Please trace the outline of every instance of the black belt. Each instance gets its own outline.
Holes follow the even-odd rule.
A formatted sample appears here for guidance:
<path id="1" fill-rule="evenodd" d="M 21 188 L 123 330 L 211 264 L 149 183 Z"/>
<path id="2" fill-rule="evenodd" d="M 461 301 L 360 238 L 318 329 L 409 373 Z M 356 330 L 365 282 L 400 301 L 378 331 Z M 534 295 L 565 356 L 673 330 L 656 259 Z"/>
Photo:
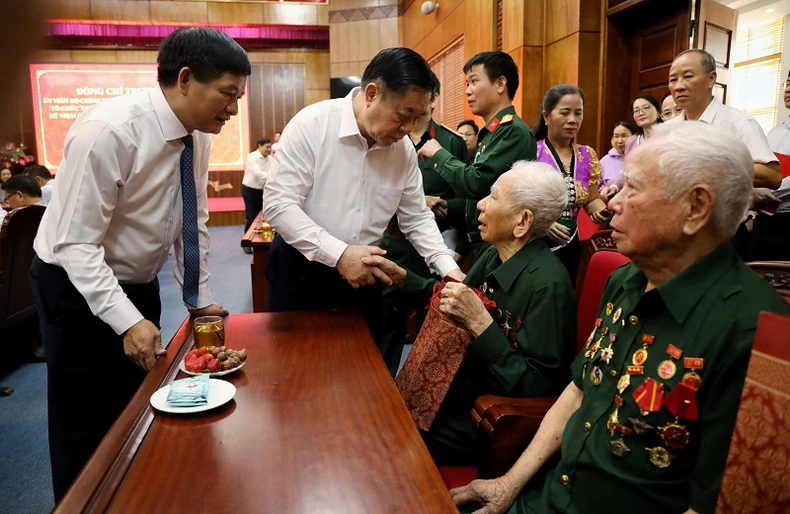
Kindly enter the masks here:
<path id="1" fill-rule="evenodd" d="M 467 232 L 466 235 L 467 240 L 471 243 L 479 242 L 483 242 L 480 231 L 473 231 L 471 232 Z"/>

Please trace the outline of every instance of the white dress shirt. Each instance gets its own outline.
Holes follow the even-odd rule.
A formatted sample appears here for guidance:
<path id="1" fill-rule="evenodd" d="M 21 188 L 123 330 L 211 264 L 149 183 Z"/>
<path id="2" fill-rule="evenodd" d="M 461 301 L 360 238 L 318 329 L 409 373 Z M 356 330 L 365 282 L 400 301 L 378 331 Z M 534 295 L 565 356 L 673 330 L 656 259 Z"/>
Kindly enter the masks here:
<path id="1" fill-rule="evenodd" d="M 245 169 L 243 177 L 242 184 L 250 188 L 262 190 L 268 178 L 269 169 L 272 158 L 264 157 L 257 149 L 248 155 L 245 164 Z"/>
<path id="2" fill-rule="evenodd" d="M 54 186 L 54 179 L 50 179 L 45 185 L 41 187 L 43 203 L 43 205 L 47 205 L 51 201 L 52 193 Z"/>
<path id="3" fill-rule="evenodd" d="M 352 105 L 352 96 L 361 92 L 360 88 L 354 88 L 345 98 L 325 101 L 306 107 L 291 120 L 283 131 L 264 191 L 264 217 L 286 241 L 309 259 L 334 268 L 348 245 L 378 245 L 392 216 L 397 214 L 401 230 L 430 267 L 442 276 L 457 268 L 451 250 L 447 249 L 430 210 L 426 204 L 416 152 L 409 138 L 404 138 L 387 148 L 375 144 L 369 148 L 358 127 Z"/>
<path id="4" fill-rule="evenodd" d="M 790 155 L 790 119 L 782 124 L 774 128 L 769 132 L 767 137 L 770 146 L 773 151 L 778 153 Z M 775 196 L 783 201 L 777 208 L 777 213 L 786 213 L 790 212 L 790 176 L 782 179 L 780 187 L 774 192 Z"/>
<path id="5" fill-rule="evenodd" d="M 766 136 L 759 123 L 747 114 L 740 110 L 723 104 L 713 97 L 710 103 L 698 120 L 713 126 L 719 126 L 726 129 L 735 137 L 743 142 L 747 147 L 755 163 L 762 163 L 779 162 L 769 145 Z M 666 123 L 676 123 L 686 120 L 685 112 Z"/>
<path id="6" fill-rule="evenodd" d="M 44 261 L 64 268 L 76 289 L 84 296 L 91 311 L 120 335 L 143 318 L 122 290 L 119 283 L 138 284 L 152 282 L 167 260 L 170 247 L 175 244 L 176 263 L 175 276 L 180 286 L 183 282 L 182 207 L 180 176 L 180 156 L 185 144 L 179 139 L 188 133 L 170 107 L 160 88 L 110 99 L 88 109 L 78 117 L 66 136 L 63 159 L 58 170 L 58 184 L 42 219 L 34 245 L 37 255 Z M 201 253 L 198 307 L 207 306 L 213 302 L 208 285 L 207 253 L 210 239 L 205 225 L 208 218 L 207 190 L 210 135 L 194 131 L 194 169 L 197 197 L 198 228 Z"/>

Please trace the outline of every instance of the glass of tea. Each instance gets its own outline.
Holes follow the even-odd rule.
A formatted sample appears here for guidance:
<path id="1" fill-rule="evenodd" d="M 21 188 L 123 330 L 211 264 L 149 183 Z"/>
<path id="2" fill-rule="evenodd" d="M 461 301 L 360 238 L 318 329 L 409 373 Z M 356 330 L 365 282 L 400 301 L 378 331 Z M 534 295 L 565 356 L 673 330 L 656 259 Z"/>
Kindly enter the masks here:
<path id="1" fill-rule="evenodd" d="M 218 316 L 205 316 L 194 319 L 194 332 L 195 348 L 203 347 L 224 346 L 224 342 L 225 336 L 223 318 Z"/>

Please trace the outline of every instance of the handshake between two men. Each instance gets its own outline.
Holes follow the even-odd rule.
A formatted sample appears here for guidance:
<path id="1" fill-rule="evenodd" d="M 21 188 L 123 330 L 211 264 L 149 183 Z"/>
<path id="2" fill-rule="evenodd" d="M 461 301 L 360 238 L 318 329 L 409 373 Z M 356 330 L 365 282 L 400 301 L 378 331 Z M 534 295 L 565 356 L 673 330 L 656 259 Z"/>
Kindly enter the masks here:
<path id="1" fill-rule="evenodd" d="M 378 280 L 389 286 L 401 284 L 405 278 L 406 271 L 394 263 L 385 258 L 386 251 L 376 246 L 358 245 L 349 245 L 338 260 L 336 267 L 341 276 L 355 289 L 368 285 L 374 285 Z M 447 275 L 461 282 L 465 276 L 459 269 L 454 269 Z"/>

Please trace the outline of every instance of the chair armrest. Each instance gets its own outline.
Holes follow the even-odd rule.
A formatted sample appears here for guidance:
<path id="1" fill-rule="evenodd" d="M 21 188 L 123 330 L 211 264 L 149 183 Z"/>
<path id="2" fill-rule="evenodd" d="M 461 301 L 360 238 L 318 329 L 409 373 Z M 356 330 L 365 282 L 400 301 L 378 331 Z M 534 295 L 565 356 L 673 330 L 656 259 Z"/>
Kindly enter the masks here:
<path id="1" fill-rule="evenodd" d="M 509 398 L 489 395 L 478 398 L 471 413 L 486 454 L 481 465 L 481 476 L 498 476 L 506 472 L 518 458 L 534 437 L 546 413 L 556 401 L 557 397 L 543 398 Z"/>

